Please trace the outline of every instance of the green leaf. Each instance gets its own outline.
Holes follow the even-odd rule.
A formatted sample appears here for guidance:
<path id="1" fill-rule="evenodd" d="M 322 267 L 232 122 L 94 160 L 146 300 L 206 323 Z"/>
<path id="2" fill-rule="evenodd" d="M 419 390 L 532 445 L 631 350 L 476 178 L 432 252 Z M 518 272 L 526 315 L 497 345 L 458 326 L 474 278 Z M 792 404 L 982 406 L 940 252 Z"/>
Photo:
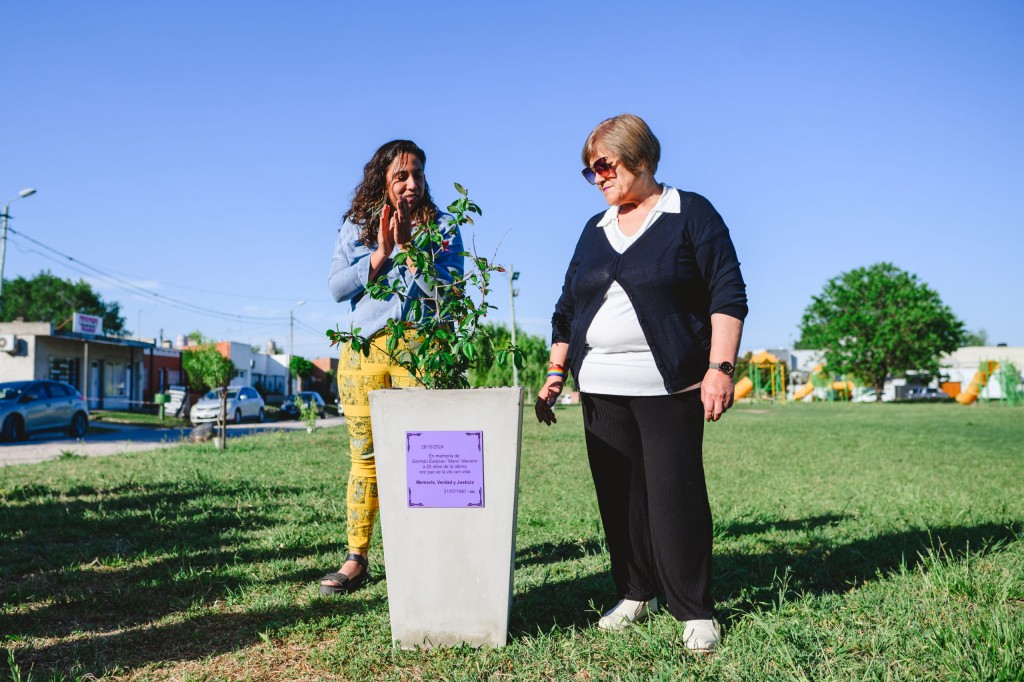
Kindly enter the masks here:
<path id="1" fill-rule="evenodd" d="M 457 183 L 454 183 L 455 188 L 460 194 L 464 196 L 468 196 L 468 192 L 460 183 L 456 182 Z"/>

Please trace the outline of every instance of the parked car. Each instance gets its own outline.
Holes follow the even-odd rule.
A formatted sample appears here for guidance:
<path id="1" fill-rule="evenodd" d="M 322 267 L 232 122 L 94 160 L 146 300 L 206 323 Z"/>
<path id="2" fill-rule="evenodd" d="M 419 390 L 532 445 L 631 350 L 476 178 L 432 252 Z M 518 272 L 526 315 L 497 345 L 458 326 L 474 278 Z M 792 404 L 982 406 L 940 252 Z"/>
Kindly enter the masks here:
<path id="1" fill-rule="evenodd" d="M 281 419 L 295 419 L 299 417 L 300 413 L 298 406 L 296 405 L 295 398 L 297 397 L 307 404 L 312 400 L 315 404 L 320 418 L 324 418 L 325 414 L 325 402 L 318 393 L 311 391 L 302 391 L 286 399 L 282 404 L 280 408 L 280 415 Z"/>
<path id="2" fill-rule="evenodd" d="M 265 418 L 265 404 L 263 399 L 255 389 L 250 387 L 228 387 L 227 392 L 227 412 L 228 420 L 238 424 L 247 419 L 254 419 L 262 423 Z M 210 391 L 192 406 L 190 412 L 190 421 L 194 424 L 217 421 L 221 411 L 221 389 L 215 389 Z"/>
<path id="3" fill-rule="evenodd" d="M 73 387 L 63 382 L 41 380 L 37 381 L 21 381 L 0 383 L 0 440 L 11 442 L 25 439 L 32 433 L 48 431 L 63 431 L 75 438 L 81 438 L 87 431 L 89 419 L 88 407 L 82 395 Z"/>
<path id="4" fill-rule="evenodd" d="M 911 401 L 940 402 L 950 401 L 954 399 L 943 391 L 937 388 L 916 388 L 911 390 L 907 393 L 906 400 Z"/>

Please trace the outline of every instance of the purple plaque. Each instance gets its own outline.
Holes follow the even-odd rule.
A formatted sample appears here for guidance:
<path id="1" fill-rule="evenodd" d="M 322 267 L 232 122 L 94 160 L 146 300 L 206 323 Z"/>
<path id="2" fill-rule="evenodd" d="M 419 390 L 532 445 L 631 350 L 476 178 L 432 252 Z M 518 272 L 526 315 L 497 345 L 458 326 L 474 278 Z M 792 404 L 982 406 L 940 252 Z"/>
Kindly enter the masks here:
<path id="1" fill-rule="evenodd" d="M 481 431 L 426 431 L 422 432 L 407 432 L 407 483 L 409 507 L 458 508 L 484 507 L 484 475 Z"/>

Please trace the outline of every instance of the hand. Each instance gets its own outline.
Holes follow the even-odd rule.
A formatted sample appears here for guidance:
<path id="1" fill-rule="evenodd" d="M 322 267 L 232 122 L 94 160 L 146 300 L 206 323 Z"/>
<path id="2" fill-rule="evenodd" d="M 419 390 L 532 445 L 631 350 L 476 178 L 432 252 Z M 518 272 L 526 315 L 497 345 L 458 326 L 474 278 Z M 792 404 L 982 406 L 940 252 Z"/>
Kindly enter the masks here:
<path id="1" fill-rule="evenodd" d="M 385 258 L 390 257 L 393 251 L 396 243 L 394 225 L 396 221 L 393 215 L 393 210 L 390 205 L 386 204 L 383 209 L 380 220 L 377 237 L 377 252 Z"/>
<path id="2" fill-rule="evenodd" d="M 394 242 L 404 250 L 412 237 L 412 206 L 406 201 L 399 201 L 398 206 L 390 220 L 390 225 Z"/>
<path id="3" fill-rule="evenodd" d="M 552 409 L 562 391 L 563 385 L 563 380 L 559 377 L 548 377 L 544 387 L 539 391 L 537 401 L 535 407 L 535 411 L 538 421 L 550 425 L 558 422 Z"/>
<path id="4" fill-rule="evenodd" d="M 733 404 L 735 390 L 732 377 L 727 375 L 716 369 L 709 369 L 706 374 L 701 384 L 701 399 L 704 406 L 705 418 L 708 422 L 718 421 Z"/>

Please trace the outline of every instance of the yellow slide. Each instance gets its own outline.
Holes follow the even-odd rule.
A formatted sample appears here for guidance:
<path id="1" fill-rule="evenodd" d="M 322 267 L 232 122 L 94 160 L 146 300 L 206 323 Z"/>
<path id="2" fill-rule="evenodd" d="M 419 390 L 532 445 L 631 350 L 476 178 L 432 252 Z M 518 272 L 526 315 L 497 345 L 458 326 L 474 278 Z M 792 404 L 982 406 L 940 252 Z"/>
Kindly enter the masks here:
<path id="1" fill-rule="evenodd" d="M 968 405 L 974 403 L 979 396 L 981 390 L 986 386 L 988 379 L 999 367 L 999 363 L 994 361 L 983 361 L 979 367 L 972 380 L 965 390 L 956 396 L 956 401 L 962 405 Z"/>
<path id="2" fill-rule="evenodd" d="M 734 388 L 734 400 L 740 400 L 750 393 L 754 386 L 753 383 L 749 377 L 744 377 L 738 382 L 737 382 Z"/>
<path id="3" fill-rule="evenodd" d="M 811 393 L 814 389 L 814 385 L 811 379 L 812 376 L 821 372 L 823 368 L 822 364 L 818 364 L 809 373 L 807 382 L 798 389 L 794 394 L 793 399 L 796 400 L 801 400 Z"/>

